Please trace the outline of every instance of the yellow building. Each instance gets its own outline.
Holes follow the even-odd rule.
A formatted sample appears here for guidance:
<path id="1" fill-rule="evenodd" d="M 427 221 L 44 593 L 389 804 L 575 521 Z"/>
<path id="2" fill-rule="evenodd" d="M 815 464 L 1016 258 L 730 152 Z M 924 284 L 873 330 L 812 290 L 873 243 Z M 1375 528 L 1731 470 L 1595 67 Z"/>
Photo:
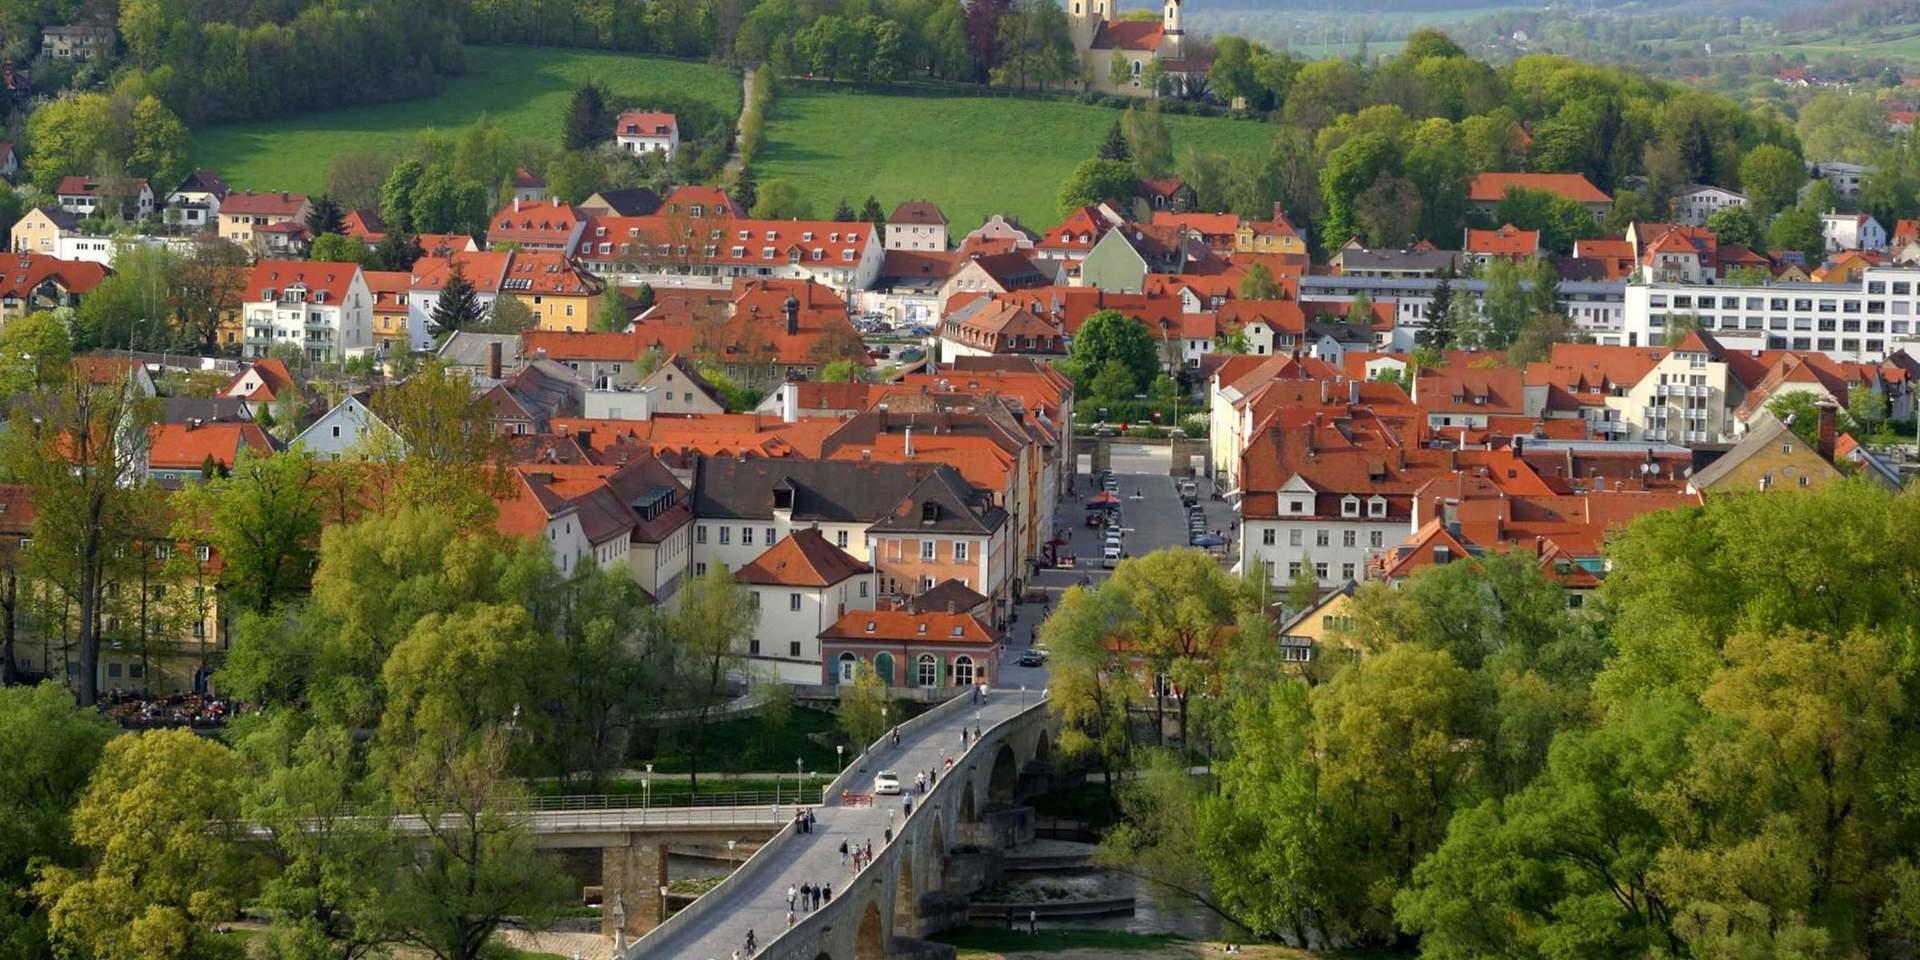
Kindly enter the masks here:
<path id="1" fill-rule="evenodd" d="M 1820 435 L 1828 446 L 1823 452 L 1820 444 L 1809 444 L 1782 421 L 1769 412 L 1762 411 L 1749 421 L 1746 436 L 1729 451 L 1690 478 L 1688 491 L 1709 495 L 1761 492 L 1777 489 L 1808 489 L 1842 478 L 1842 472 L 1831 463 L 1835 410 L 1830 401 L 1823 405 Z"/>
<path id="2" fill-rule="evenodd" d="M 1285 215 L 1279 204 L 1275 203 L 1273 219 L 1263 221 L 1244 221 L 1235 233 L 1234 251 L 1238 253 L 1259 254 L 1280 254 L 1305 256 L 1307 252 L 1304 240 Z"/>
<path id="3" fill-rule="evenodd" d="M 53 255 L 57 248 L 57 242 L 63 234 L 77 230 L 78 218 L 56 206 L 44 205 L 28 211 L 12 228 L 10 234 L 10 251 L 15 252 L 27 252 Z"/>
<path id="4" fill-rule="evenodd" d="M 537 330 L 559 332 L 586 332 L 590 329 L 598 298 L 605 288 L 603 281 L 576 268 L 565 255 L 556 252 L 515 250 L 501 286 L 501 294 L 512 296 L 528 307 L 535 316 Z"/>
<path id="5" fill-rule="evenodd" d="M 1341 666 L 1358 659 L 1362 651 L 1353 633 L 1352 602 L 1359 585 L 1349 581 L 1280 626 L 1278 634 L 1282 664 L 1290 674 L 1314 680 L 1325 679 Z"/>

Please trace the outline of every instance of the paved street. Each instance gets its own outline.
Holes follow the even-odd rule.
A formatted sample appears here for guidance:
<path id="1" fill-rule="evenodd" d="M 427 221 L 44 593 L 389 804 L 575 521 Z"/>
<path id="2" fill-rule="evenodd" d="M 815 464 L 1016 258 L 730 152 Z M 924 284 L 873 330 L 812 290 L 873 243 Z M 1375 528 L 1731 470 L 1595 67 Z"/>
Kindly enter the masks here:
<path id="1" fill-rule="evenodd" d="M 787 928 L 785 890 L 789 884 L 826 883 L 837 891 L 845 889 L 854 876 L 850 867 L 840 864 L 839 843 L 872 843 L 877 854 L 883 846 L 890 813 L 897 818 L 902 805 L 900 797 L 879 797 L 871 807 L 841 807 L 835 797 L 832 804 L 815 807 L 818 822 L 810 834 L 791 834 L 770 844 L 764 853 L 745 868 L 756 872 L 738 887 L 719 889 L 707 895 L 723 897 L 712 915 L 723 919 L 668 932 L 662 940 L 646 942 L 644 956 L 664 960 L 701 960 L 728 957 L 743 944 L 747 930 L 752 929 L 762 947 Z M 883 769 L 895 771 L 909 785 L 916 770 L 941 769 L 947 756 L 962 761 L 960 726 L 987 728 L 1018 713 L 1039 695 L 996 687 L 988 702 L 976 710 L 961 711 L 905 736 L 900 747 L 884 748 L 858 761 L 865 773 L 854 781 L 854 790 L 870 790 L 873 776 Z"/>
<path id="2" fill-rule="evenodd" d="M 1122 505 L 1123 529 L 1127 529 L 1122 546 L 1127 556 L 1140 556 L 1158 549 L 1187 546 L 1187 512 L 1181 503 L 1174 479 L 1168 474 L 1169 452 L 1166 447 L 1116 443 L 1112 448 L 1111 464 L 1117 478 Z M 1062 502 L 1056 524 L 1072 531 L 1071 549 L 1077 566 L 1074 571 L 1048 571 L 1041 576 L 1044 584 L 1072 584 L 1085 574 L 1096 578 L 1106 574 L 1101 567 L 1102 531 L 1085 525 L 1085 498 L 1099 491 L 1097 477 L 1080 475 L 1073 491 L 1080 499 Z M 1203 479 L 1196 481 L 1210 529 L 1228 538 L 1235 516 L 1227 504 L 1207 499 L 1208 483 Z M 1131 499 L 1137 493 L 1143 498 Z"/>

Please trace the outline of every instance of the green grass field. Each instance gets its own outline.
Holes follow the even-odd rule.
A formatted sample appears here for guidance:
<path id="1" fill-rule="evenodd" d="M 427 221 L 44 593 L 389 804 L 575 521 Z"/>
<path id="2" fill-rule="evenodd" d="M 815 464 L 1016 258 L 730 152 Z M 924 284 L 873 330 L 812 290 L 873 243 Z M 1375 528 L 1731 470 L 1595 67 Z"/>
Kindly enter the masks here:
<path id="1" fill-rule="evenodd" d="M 736 74 L 708 64 L 624 54 L 528 47 L 467 47 L 467 73 L 449 79 L 441 94 L 425 99 L 301 114 L 274 121 L 217 126 L 195 131 L 195 164 L 216 170 L 235 188 L 323 191 L 334 155 L 347 150 L 376 149 L 403 144 L 424 129 L 458 130 L 487 115 L 518 138 L 558 139 L 562 112 L 577 85 L 592 78 L 605 83 L 618 95 L 639 97 L 655 92 L 701 98 L 735 116 L 740 108 L 740 86 Z"/>
<path id="2" fill-rule="evenodd" d="M 793 84 L 779 93 L 768 126 L 767 142 L 754 166 L 760 182 L 779 177 L 794 182 L 819 216 L 829 216 L 842 196 L 856 208 L 871 193 L 888 209 L 904 199 L 929 199 L 940 205 L 957 231 L 966 232 L 994 212 L 1015 216 L 1037 231 L 1055 224 L 1060 216 L 1054 200 L 1060 183 L 1077 163 L 1093 155 L 1118 111 L 1064 100 L 970 95 L 924 90 L 872 91 Z M 1272 130 L 1259 122 L 1214 118 L 1168 116 L 1176 157 L 1188 147 L 1229 155 L 1265 149 Z"/>

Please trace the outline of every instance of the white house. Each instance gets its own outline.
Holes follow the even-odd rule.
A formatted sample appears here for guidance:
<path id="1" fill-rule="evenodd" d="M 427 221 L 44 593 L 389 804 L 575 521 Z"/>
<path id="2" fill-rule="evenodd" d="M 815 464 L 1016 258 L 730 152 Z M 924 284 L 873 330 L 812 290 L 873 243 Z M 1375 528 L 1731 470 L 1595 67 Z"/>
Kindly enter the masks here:
<path id="1" fill-rule="evenodd" d="M 1858 196 L 1866 178 L 1875 171 L 1872 167 L 1851 163 L 1836 161 L 1812 162 L 1807 163 L 1808 173 L 1811 178 L 1824 179 L 1833 186 L 1837 194 L 1843 198 L 1854 198 Z"/>
<path id="2" fill-rule="evenodd" d="M 1846 213 L 1830 212 L 1822 215 L 1822 226 L 1828 252 L 1855 250 L 1886 251 L 1888 244 L 1888 237 L 1884 228 L 1871 216 L 1863 213 Z"/>
<path id="3" fill-rule="evenodd" d="M 650 152 L 662 153 L 665 159 L 671 160 L 680 142 L 675 114 L 645 111 L 627 111 L 619 115 L 616 125 L 616 142 L 622 151 L 636 156 Z"/>
<path id="4" fill-rule="evenodd" d="M 876 586 L 873 568 L 834 546 L 816 529 L 795 530 L 735 572 L 735 578 L 751 592 L 760 615 L 745 652 L 753 664 L 789 683 L 818 683 L 821 676 L 821 652 L 817 637 L 849 610 L 872 610 L 875 604 Z"/>
<path id="5" fill-rule="evenodd" d="M 947 249 L 949 222 L 937 205 L 927 201 L 908 201 L 898 205 L 887 219 L 885 234 L 885 250 L 943 251 Z"/>
<path id="6" fill-rule="evenodd" d="M 117 181 L 79 176 L 67 176 L 62 178 L 55 190 L 56 199 L 61 208 L 82 217 L 90 216 L 97 212 L 108 213 L 128 220 L 143 219 L 154 214 L 156 207 L 155 195 L 145 178 L 130 178 Z M 117 209 L 103 211 L 102 206 L 113 207 L 117 204 Z"/>
<path id="7" fill-rule="evenodd" d="M 1705 225 L 1708 218 L 1719 210 L 1734 207 L 1745 207 L 1749 199 L 1741 193 L 1710 185 L 1693 185 L 1673 197 L 1673 216 L 1676 222 L 1698 227 Z"/>
<path id="8" fill-rule="evenodd" d="M 194 170 L 185 178 L 179 187 L 166 197 L 162 216 L 168 225 L 189 232 L 196 232 L 209 227 L 217 227 L 221 203 L 230 191 L 227 185 L 212 170 Z"/>
<path id="9" fill-rule="evenodd" d="M 249 275 L 242 308 L 244 354 L 250 358 L 267 357 L 275 345 L 288 344 L 301 348 L 310 362 L 334 362 L 363 354 L 373 348 L 372 296 L 358 264 L 342 262 L 264 260 L 255 264 Z"/>
<path id="10" fill-rule="evenodd" d="M 333 461 L 364 456 L 373 444 L 387 444 L 404 445 L 397 433 L 376 415 L 359 396 L 349 395 L 297 436 L 292 445 L 303 448 L 317 459 Z M 377 438 L 364 444 L 362 440 L 370 436 Z"/>

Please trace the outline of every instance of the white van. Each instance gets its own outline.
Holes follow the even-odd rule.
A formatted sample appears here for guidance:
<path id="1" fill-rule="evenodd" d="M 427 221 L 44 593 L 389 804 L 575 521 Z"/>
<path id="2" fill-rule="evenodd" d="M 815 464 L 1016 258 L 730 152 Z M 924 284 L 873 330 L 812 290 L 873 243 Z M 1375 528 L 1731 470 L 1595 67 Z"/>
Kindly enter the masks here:
<path id="1" fill-rule="evenodd" d="M 1118 544 L 1110 544 L 1105 547 L 1102 557 L 1102 566 L 1107 569 L 1112 569 L 1116 567 L 1121 557 L 1121 551 Z"/>

